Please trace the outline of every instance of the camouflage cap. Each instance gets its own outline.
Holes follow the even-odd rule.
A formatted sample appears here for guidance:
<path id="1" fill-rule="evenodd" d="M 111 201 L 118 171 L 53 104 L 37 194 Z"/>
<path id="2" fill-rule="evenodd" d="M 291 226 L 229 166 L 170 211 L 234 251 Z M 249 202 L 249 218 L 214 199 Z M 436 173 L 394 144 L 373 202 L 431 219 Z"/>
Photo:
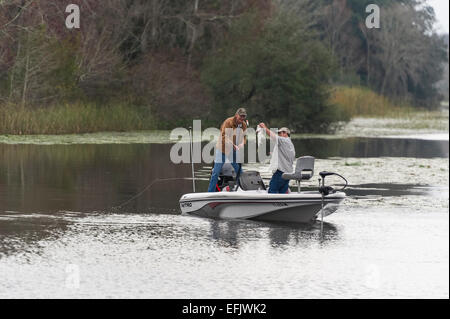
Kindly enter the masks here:
<path id="1" fill-rule="evenodd" d="M 246 118 L 247 114 L 246 109 L 244 108 L 240 108 L 236 111 L 236 115 L 245 116 Z"/>

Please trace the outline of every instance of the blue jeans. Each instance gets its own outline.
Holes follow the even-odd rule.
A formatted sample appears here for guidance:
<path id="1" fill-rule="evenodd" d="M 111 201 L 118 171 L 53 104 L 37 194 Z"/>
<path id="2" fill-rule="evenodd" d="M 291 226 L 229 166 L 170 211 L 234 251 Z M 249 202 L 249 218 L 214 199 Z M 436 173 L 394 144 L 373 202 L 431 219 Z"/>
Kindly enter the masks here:
<path id="1" fill-rule="evenodd" d="M 282 174 L 284 173 L 279 170 L 277 170 L 273 175 L 270 181 L 269 188 L 269 193 L 280 193 L 284 194 L 288 191 L 289 185 L 289 180 L 282 179 Z"/>
<path id="2" fill-rule="evenodd" d="M 216 150 L 214 166 L 213 169 L 210 182 L 208 189 L 208 192 L 215 192 L 216 190 L 216 183 L 217 185 L 219 175 L 226 160 L 226 155 L 219 150 Z M 234 169 L 237 176 L 239 175 L 240 166 L 236 161 L 236 155 L 234 151 L 233 152 L 233 158 L 229 159 Z"/>

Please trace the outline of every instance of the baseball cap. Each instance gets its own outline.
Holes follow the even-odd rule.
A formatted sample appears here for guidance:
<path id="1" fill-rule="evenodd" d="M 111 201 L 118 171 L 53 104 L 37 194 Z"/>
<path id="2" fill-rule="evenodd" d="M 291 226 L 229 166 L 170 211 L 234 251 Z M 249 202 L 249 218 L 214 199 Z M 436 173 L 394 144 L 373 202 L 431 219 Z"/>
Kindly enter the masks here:
<path id="1" fill-rule="evenodd" d="M 237 115 L 244 116 L 246 117 L 247 115 L 246 109 L 244 108 L 239 108 L 236 112 Z"/>
<path id="2" fill-rule="evenodd" d="M 279 129 L 278 132 L 278 133 L 283 132 L 285 132 L 290 135 L 291 134 L 290 130 L 286 127 L 283 127 Z"/>

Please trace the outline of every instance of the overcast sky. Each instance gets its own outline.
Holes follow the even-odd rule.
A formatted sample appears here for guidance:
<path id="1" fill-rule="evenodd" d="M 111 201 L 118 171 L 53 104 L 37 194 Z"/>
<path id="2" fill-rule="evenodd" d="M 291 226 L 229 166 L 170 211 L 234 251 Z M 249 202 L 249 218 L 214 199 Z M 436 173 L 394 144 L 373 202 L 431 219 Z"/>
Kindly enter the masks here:
<path id="1" fill-rule="evenodd" d="M 438 22 L 437 20 L 436 30 L 440 33 L 449 33 L 449 0 L 428 0 L 428 3 L 434 8 L 436 15 Z"/>

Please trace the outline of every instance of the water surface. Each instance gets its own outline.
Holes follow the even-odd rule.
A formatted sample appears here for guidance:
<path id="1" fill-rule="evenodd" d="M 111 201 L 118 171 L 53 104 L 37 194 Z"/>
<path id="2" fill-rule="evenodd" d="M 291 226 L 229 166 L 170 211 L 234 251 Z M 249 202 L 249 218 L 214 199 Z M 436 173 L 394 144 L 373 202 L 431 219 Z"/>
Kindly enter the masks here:
<path id="1" fill-rule="evenodd" d="M 0 144 L 0 297 L 26 298 L 31 297 L 120 298 L 376 298 L 380 297 L 407 298 L 448 298 L 449 248 L 448 189 L 448 140 L 373 138 L 339 139 L 295 139 L 297 154 L 316 155 L 316 172 L 326 169 L 343 173 L 349 180 L 348 197 L 336 214 L 327 217 L 322 237 L 319 224 L 307 225 L 279 224 L 258 222 L 212 220 L 180 215 L 177 202 L 181 195 L 191 191 L 190 164 L 173 165 L 169 159 L 170 144 L 82 144 L 66 145 Z M 210 165 L 196 164 L 197 188 L 204 191 L 207 187 Z M 267 164 L 246 164 L 245 169 L 259 169 L 267 182 L 270 175 Z M 127 201 L 155 181 L 153 185 L 133 201 Z M 305 187 L 314 188 L 318 181 L 312 179 Z"/>

